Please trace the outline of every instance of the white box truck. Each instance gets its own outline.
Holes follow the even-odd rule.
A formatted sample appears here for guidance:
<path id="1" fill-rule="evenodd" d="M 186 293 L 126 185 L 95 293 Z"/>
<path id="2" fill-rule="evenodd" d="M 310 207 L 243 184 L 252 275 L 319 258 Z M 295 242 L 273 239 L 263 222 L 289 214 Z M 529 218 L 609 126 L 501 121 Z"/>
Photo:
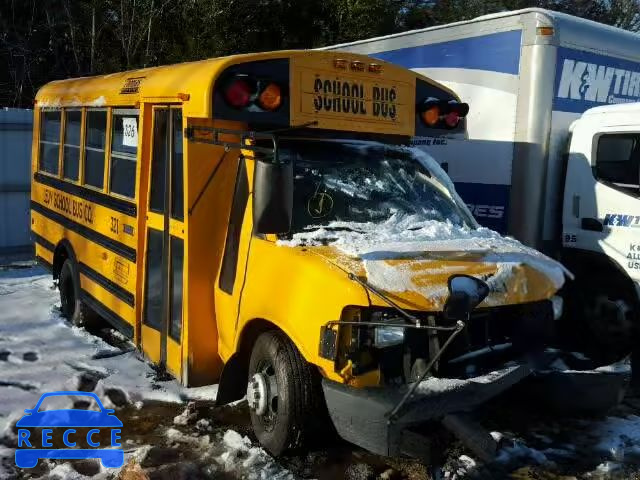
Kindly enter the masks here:
<path id="1" fill-rule="evenodd" d="M 574 332 L 567 337 L 593 356 L 608 360 L 628 353 L 638 338 L 640 263 L 640 103 L 640 68 L 640 35 L 561 13 L 539 9 L 527 9 L 491 15 L 461 22 L 328 47 L 337 50 L 362 53 L 418 71 L 452 88 L 471 107 L 467 119 L 468 139 L 444 138 L 415 138 L 414 143 L 428 150 L 448 171 L 458 191 L 481 224 L 509 235 L 558 258 L 577 276 L 565 293 L 565 317 L 562 329 Z"/>

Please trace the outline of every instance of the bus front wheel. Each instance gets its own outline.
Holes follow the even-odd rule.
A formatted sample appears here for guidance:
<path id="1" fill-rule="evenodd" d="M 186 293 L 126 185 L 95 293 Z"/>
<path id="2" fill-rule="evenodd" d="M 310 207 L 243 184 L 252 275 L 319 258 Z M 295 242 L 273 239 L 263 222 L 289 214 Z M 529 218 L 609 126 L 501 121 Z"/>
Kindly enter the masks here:
<path id="1" fill-rule="evenodd" d="M 80 290 L 79 279 L 74 261 L 66 258 L 60 271 L 58 286 L 60 294 L 61 306 L 61 314 L 74 325 L 79 327 L 86 326 L 93 321 L 95 315 L 80 299 Z"/>
<path id="2" fill-rule="evenodd" d="M 285 451 L 301 447 L 305 444 L 307 433 L 312 430 L 322 411 L 320 407 L 322 396 L 318 374 L 301 355 L 296 347 L 283 333 L 273 330 L 261 334 L 255 342 L 250 359 L 247 395 L 253 429 L 261 445 L 274 456 L 282 455 Z"/>

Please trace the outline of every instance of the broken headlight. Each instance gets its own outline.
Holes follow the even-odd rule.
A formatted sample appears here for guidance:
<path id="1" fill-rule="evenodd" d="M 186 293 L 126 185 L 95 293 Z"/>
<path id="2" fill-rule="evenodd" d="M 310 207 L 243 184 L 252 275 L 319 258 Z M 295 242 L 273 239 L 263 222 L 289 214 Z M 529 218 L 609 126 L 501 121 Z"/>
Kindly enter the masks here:
<path id="1" fill-rule="evenodd" d="M 405 336 L 405 329 L 401 327 L 387 326 L 382 327 L 375 327 L 374 334 L 374 339 L 373 346 L 377 348 L 384 348 L 401 344 L 404 342 Z"/>

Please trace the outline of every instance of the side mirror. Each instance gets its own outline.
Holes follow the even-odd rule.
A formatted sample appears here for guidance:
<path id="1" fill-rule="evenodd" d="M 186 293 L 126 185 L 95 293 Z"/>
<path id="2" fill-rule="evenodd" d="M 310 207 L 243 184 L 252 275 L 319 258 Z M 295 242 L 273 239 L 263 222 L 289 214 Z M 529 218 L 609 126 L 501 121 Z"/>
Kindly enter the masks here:
<path id="1" fill-rule="evenodd" d="M 291 229 L 293 201 L 293 167 L 291 162 L 285 163 L 274 163 L 255 159 L 253 199 L 253 210 L 254 232 L 262 234 L 285 233 Z"/>
<path id="2" fill-rule="evenodd" d="M 448 283 L 449 296 L 445 304 L 443 311 L 445 318 L 452 320 L 467 320 L 472 312 L 488 295 L 490 291 L 489 286 L 483 281 L 475 277 L 467 275 L 454 275 L 449 278 Z"/>

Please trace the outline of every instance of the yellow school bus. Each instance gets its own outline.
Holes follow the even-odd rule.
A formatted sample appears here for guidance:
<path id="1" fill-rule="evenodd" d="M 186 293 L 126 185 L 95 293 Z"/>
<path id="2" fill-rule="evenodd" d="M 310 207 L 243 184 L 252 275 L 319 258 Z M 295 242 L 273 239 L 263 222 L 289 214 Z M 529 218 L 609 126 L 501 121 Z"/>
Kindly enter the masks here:
<path id="1" fill-rule="evenodd" d="M 508 267 L 463 243 L 453 250 L 409 251 L 386 245 L 428 227 L 471 236 L 479 228 L 436 161 L 406 146 L 413 136 L 440 137 L 453 133 L 464 134 L 468 108 L 451 90 L 411 71 L 360 55 L 317 51 L 284 51 L 236 56 L 49 83 L 38 91 L 34 112 L 31 217 L 37 259 L 51 269 L 60 289 L 62 315 L 78 324 L 104 320 L 130 338 L 150 360 L 161 365 L 185 386 L 220 383 L 217 402 L 224 403 L 247 396 L 258 440 L 274 455 L 301 444 L 328 413 L 341 436 L 379 453 L 397 454 L 404 426 L 446 413 L 417 414 L 414 406 L 424 392 L 417 388 L 428 375 L 459 377 L 470 369 L 462 359 L 466 353 L 499 344 L 516 343 L 518 321 L 541 333 L 555 316 L 553 297 L 562 282 L 538 265 L 515 262 Z M 519 370 L 487 383 L 495 394 L 524 374 Z"/>

